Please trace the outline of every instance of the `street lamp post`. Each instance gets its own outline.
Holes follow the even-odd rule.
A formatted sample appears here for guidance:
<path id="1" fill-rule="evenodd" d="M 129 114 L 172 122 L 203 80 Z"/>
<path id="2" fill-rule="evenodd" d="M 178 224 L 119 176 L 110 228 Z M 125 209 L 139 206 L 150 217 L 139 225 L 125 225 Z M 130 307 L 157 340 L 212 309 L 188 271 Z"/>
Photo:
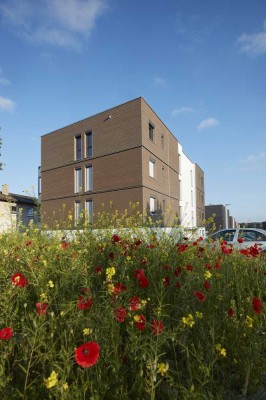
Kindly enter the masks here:
<path id="1" fill-rule="evenodd" d="M 232 205 L 228 203 L 226 204 L 225 205 L 225 218 L 226 216 L 225 221 L 225 226 L 226 224 L 225 228 L 228 229 L 228 215 L 227 206 L 228 206 Z"/>

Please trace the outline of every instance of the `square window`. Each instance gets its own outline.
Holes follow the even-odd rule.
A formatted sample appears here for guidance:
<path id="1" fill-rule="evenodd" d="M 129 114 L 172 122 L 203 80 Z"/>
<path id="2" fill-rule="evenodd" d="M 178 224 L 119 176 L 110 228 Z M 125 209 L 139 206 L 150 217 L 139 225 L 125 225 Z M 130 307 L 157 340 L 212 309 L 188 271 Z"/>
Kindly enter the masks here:
<path id="1" fill-rule="evenodd" d="M 82 190 L 82 172 L 81 168 L 77 168 L 76 170 L 75 168 L 75 180 L 74 185 L 75 193 L 80 193 Z"/>
<path id="2" fill-rule="evenodd" d="M 92 178 L 93 180 L 92 173 L 92 166 L 90 165 L 91 166 L 86 166 L 85 169 L 86 177 L 85 186 L 85 190 L 88 191 L 92 191 Z"/>
<path id="3" fill-rule="evenodd" d="M 75 135 L 75 160 L 81 160 L 82 156 L 82 142 L 81 135 L 77 135 L 76 137 Z"/>
<path id="4" fill-rule="evenodd" d="M 153 178 L 155 178 L 155 161 L 152 159 L 150 159 L 149 162 L 149 176 Z"/>
<path id="5" fill-rule="evenodd" d="M 93 217 L 93 201 L 91 200 L 87 200 L 86 203 L 86 216 L 88 220 L 89 223 L 92 223 Z"/>
<path id="6" fill-rule="evenodd" d="M 155 210 L 156 198 L 151 196 L 150 199 L 150 213 L 153 214 L 155 213 Z"/>
<path id="7" fill-rule="evenodd" d="M 81 210 L 81 205 L 80 201 L 76 201 L 75 204 L 75 223 L 76 225 L 80 223 L 81 221 L 81 214 L 82 208 Z"/>
<path id="8" fill-rule="evenodd" d="M 33 207 L 28 207 L 26 213 L 27 217 L 32 217 L 34 213 Z"/>
<path id="9" fill-rule="evenodd" d="M 86 152 L 85 156 L 88 157 L 92 157 L 92 132 L 90 131 L 91 132 L 86 132 L 85 134 L 86 148 Z"/>
<path id="10" fill-rule="evenodd" d="M 151 123 L 149 123 L 149 139 L 154 142 L 154 136 L 155 138 L 154 131 L 154 125 Z"/>

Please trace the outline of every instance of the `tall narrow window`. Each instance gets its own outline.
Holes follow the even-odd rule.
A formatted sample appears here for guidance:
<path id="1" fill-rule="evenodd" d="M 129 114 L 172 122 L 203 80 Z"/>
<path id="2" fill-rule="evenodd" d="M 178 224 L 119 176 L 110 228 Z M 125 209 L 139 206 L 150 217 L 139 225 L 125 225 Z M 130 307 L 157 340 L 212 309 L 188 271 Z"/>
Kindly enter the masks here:
<path id="1" fill-rule="evenodd" d="M 149 126 L 149 139 L 154 142 L 154 126 L 150 121 Z"/>
<path id="2" fill-rule="evenodd" d="M 75 204 L 75 223 L 76 225 L 81 222 L 81 214 L 82 208 L 81 210 L 81 205 L 80 201 L 76 201 Z"/>
<path id="3" fill-rule="evenodd" d="M 156 201 L 155 197 L 152 197 L 151 195 L 150 200 L 150 213 L 153 214 L 154 214 L 156 209 L 155 210 L 155 205 Z"/>
<path id="4" fill-rule="evenodd" d="M 149 176 L 154 178 L 155 176 L 155 161 L 152 159 L 150 159 L 149 162 Z"/>
<path id="5" fill-rule="evenodd" d="M 90 131 L 91 132 L 87 132 L 85 133 L 86 145 L 86 155 L 84 156 L 88 157 L 92 157 L 92 132 Z"/>
<path id="6" fill-rule="evenodd" d="M 161 146 L 164 151 L 164 135 L 165 134 L 161 133 Z"/>
<path id="7" fill-rule="evenodd" d="M 191 169 L 190 171 L 191 185 L 192 187 L 193 185 L 193 173 Z"/>
<path id="8" fill-rule="evenodd" d="M 88 220 L 88 222 L 92 223 L 93 217 L 93 200 L 87 200 L 86 203 L 86 217 Z"/>
<path id="9" fill-rule="evenodd" d="M 76 137 L 75 135 L 75 158 L 76 160 L 80 160 L 82 157 L 82 142 L 81 135 L 77 135 Z"/>
<path id="10" fill-rule="evenodd" d="M 85 186 L 85 190 L 87 191 L 91 191 L 93 187 L 92 182 L 93 177 L 92 176 L 92 166 L 90 165 L 91 166 L 86 166 L 85 169 L 86 177 Z"/>
<path id="11" fill-rule="evenodd" d="M 76 170 L 75 168 L 75 180 L 74 185 L 75 193 L 78 193 L 82 191 L 82 172 L 81 168 L 77 168 Z"/>
<path id="12" fill-rule="evenodd" d="M 193 208 L 194 204 L 194 199 L 193 190 L 191 190 L 191 205 Z"/>

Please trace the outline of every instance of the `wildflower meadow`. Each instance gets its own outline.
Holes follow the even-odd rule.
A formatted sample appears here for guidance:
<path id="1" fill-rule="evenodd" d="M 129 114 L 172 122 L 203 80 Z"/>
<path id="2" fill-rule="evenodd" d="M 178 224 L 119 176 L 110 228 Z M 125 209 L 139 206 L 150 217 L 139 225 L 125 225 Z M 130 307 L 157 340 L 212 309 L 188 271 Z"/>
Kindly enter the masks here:
<path id="1" fill-rule="evenodd" d="M 3 233 L 0 237 L 1 308 L 0 323 L 0 399 L 120 400 L 245 399 L 266 399 L 266 297 L 266 264 L 257 247 L 241 252 L 228 246 L 226 242 L 210 246 L 199 237 L 192 240 L 182 237 L 178 240 L 169 233 L 158 236 L 152 229 L 145 233 L 137 227 L 127 231 L 100 230 L 96 233 L 89 225 L 78 231 L 72 239 L 61 241 L 61 235 L 31 226 L 23 232 Z"/>

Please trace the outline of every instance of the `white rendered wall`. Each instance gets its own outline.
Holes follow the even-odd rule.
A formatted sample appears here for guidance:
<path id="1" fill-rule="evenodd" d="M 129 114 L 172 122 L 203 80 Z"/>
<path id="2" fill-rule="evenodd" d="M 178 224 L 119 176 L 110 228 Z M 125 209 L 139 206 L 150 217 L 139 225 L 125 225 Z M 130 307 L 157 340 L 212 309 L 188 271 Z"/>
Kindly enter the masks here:
<path id="1" fill-rule="evenodd" d="M 180 216 L 181 226 L 188 228 L 196 228 L 196 198 L 195 175 L 195 164 L 191 162 L 189 158 L 183 153 L 182 147 L 179 143 L 178 147 L 179 159 L 180 163 L 179 167 L 180 193 Z"/>

